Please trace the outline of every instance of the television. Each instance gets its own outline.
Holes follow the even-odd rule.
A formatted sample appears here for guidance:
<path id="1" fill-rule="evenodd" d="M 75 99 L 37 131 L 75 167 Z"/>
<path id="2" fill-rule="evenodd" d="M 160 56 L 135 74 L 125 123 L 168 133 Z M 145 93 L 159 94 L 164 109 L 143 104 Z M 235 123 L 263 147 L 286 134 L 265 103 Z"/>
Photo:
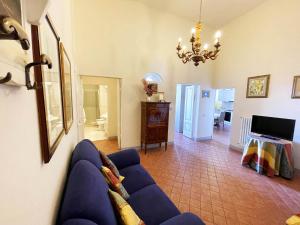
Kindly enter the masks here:
<path id="1" fill-rule="evenodd" d="M 268 138 L 275 139 L 283 139 L 291 141 L 293 141 L 295 126 L 296 121 L 291 119 L 287 119 L 270 117 L 254 115 L 252 117 L 251 132 L 256 133 Z"/>

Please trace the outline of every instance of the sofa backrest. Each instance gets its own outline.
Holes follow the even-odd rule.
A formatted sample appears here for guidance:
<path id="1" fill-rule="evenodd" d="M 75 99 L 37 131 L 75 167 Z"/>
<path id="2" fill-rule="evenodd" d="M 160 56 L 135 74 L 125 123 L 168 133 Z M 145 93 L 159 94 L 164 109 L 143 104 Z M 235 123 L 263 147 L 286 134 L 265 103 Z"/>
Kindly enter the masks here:
<path id="1" fill-rule="evenodd" d="M 86 160 L 90 162 L 100 169 L 103 164 L 102 163 L 99 152 L 93 143 L 89 140 L 86 139 L 78 143 L 73 152 L 71 163 L 70 167 L 72 168 L 78 161 L 82 160 Z"/>
<path id="2" fill-rule="evenodd" d="M 85 160 L 78 160 L 73 166 L 70 172 L 66 186 L 60 211 L 58 217 L 57 224 L 60 225 L 69 220 L 76 219 L 85 219 L 93 222 L 98 225 L 118 225 L 117 220 L 111 203 L 108 194 L 108 186 L 106 182 L 99 169 L 93 164 L 89 161 Z"/>

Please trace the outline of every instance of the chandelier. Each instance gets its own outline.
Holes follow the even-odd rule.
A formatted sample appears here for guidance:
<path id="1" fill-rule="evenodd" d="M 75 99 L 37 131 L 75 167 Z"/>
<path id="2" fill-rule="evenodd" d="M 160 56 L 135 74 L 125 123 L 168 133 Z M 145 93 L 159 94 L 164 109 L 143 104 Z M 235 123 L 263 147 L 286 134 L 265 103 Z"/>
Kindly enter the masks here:
<path id="1" fill-rule="evenodd" d="M 209 46 L 208 44 L 204 44 L 203 49 L 201 49 L 202 44 L 201 41 L 202 21 L 201 23 L 202 11 L 202 0 L 201 1 L 200 6 L 200 10 L 199 21 L 196 25 L 195 28 L 192 28 L 192 36 L 190 40 L 190 41 L 192 45 L 192 50 L 190 51 L 186 51 L 186 46 L 182 46 L 182 40 L 180 37 L 178 42 L 177 49 L 176 47 L 178 57 L 181 59 L 184 64 L 188 62 L 193 61 L 195 66 L 198 66 L 200 62 L 205 63 L 207 59 L 215 60 L 217 58 L 218 54 L 220 51 L 221 44 L 220 43 L 221 32 L 219 31 L 216 32 L 215 37 L 216 38 L 214 46 L 214 50 L 208 50 Z"/>

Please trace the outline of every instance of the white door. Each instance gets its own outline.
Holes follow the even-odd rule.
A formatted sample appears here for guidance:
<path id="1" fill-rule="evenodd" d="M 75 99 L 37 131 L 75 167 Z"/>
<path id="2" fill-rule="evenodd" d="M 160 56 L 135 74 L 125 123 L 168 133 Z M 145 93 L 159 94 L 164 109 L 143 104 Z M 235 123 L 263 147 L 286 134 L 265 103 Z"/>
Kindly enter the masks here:
<path id="1" fill-rule="evenodd" d="M 183 135 L 187 137 L 192 138 L 193 136 L 193 120 L 194 102 L 194 87 L 192 86 L 187 86 L 185 89 L 185 99 L 184 114 L 183 131 Z"/>

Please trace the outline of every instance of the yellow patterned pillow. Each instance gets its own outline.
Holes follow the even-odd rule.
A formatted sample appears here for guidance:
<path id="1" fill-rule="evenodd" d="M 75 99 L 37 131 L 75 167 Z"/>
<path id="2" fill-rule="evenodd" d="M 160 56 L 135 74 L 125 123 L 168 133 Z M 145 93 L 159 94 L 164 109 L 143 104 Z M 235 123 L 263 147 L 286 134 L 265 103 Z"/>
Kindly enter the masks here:
<path id="1" fill-rule="evenodd" d="M 120 175 L 120 174 L 117 168 L 113 162 L 102 152 L 100 150 L 100 157 L 102 160 L 104 166 L 109 168 L 115 175 L 120 181 L 123 181 L 125 177 Z"/>
<path id="2" fill-rule="evenodd" d="M 121 182 L 114 174 L 110 169 L 104 166 L 102 166 L 101 169 L 101 171 L 110 187 L 111 188 L 118 193 L 126 200 L 129 198 L 129 194 L 128 193 L 124 187 Z"/>
<path id="3" fill-rule="evenodd" d="M 113 191 L 109 189 L 109 194 L 116 210 L 119 214 L 122 224 L 127 225 L 145 225 L 145 224 L 136 214 L 131 207 L 118 193 Z"/>
<path id="4" fill-rule="evenodd" d="M 293 216 L 286 221 L 286 224 L 289 225 L 300 225 L 300 215 L 295 215 Z"/>

